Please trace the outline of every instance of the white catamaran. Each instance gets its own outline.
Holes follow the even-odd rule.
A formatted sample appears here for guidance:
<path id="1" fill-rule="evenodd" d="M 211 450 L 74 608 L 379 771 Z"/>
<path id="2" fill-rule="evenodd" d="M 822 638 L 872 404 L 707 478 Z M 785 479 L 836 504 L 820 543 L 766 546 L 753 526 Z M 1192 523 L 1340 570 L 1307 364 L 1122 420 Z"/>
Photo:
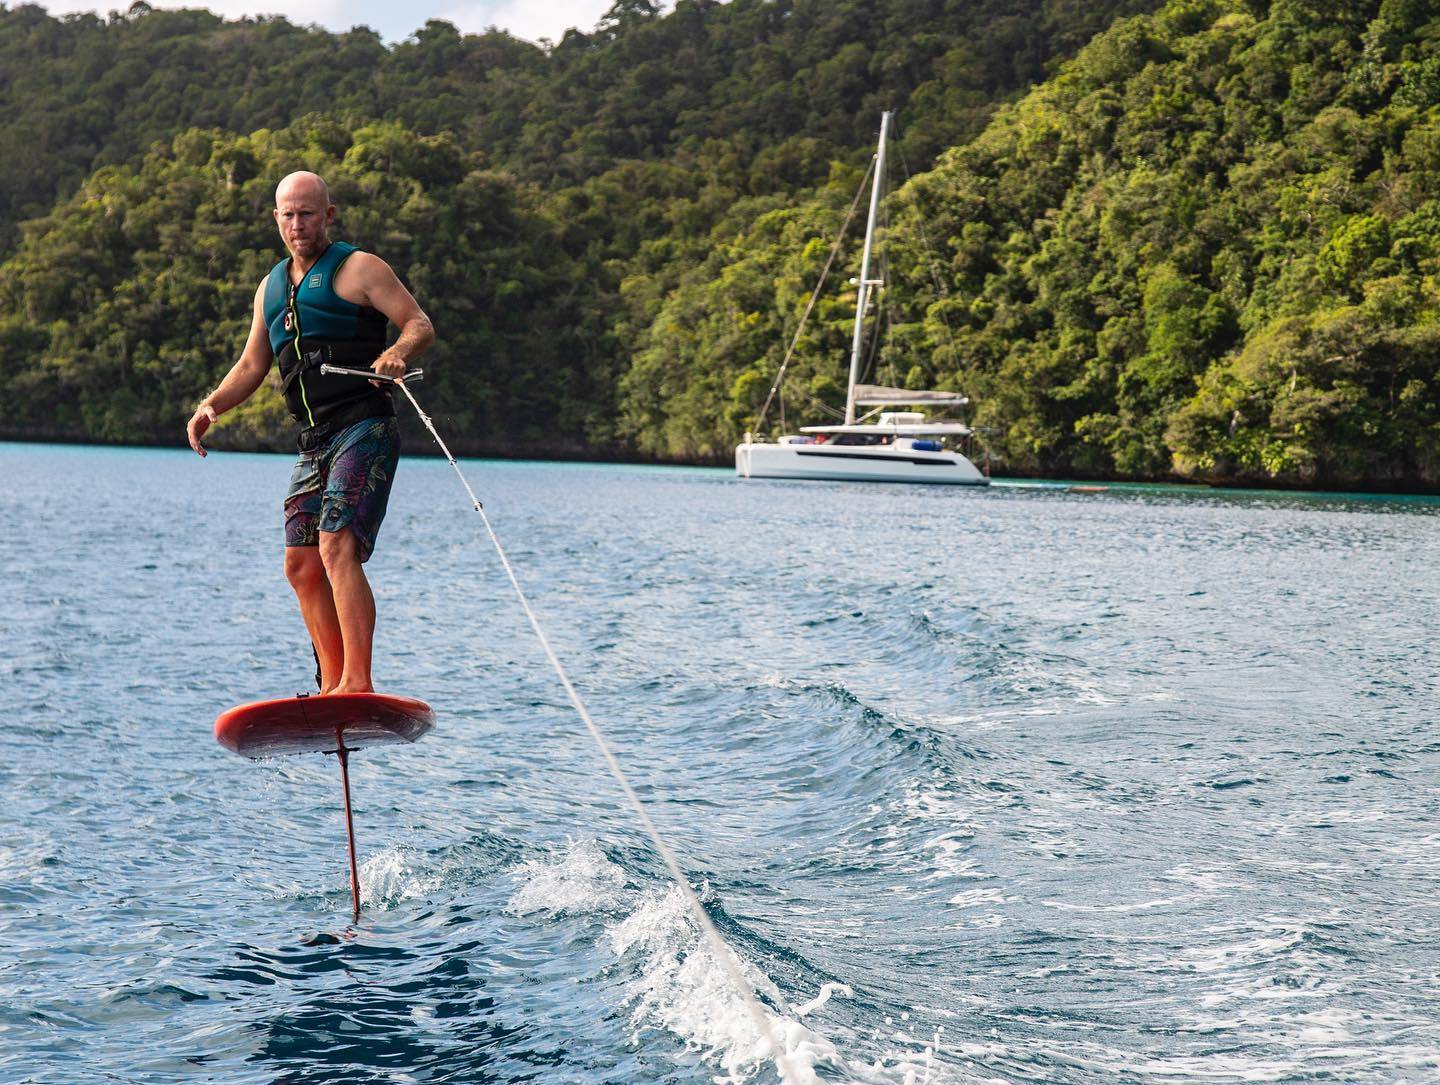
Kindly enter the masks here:
<path id="1" fill-rule="evenodd" d="M 736 473 L 743 478 L 801 479 L 987 485 L 989 481 L 966 456 L 945 446 L 947 438 L 970 436 L 971 428 L 957 421 L 928 421 L 921 411 L 884 410 L 874 422 L 867 421 L 874 411 L 857 420 L 855 408 L 958 407 L 969 403 L 965 395 L 859 384 L 863 350 L 864 316 L 871 289 L 882 285 L 882 280 L 869 278 L 872 249 L 884 172 L 886 145 L 892 112 L 882 115 L 860 272 L 844 424 L 801 427 L 800 434 L 780 436 L 772 443 L 750 434 L 736 449 Z"/>

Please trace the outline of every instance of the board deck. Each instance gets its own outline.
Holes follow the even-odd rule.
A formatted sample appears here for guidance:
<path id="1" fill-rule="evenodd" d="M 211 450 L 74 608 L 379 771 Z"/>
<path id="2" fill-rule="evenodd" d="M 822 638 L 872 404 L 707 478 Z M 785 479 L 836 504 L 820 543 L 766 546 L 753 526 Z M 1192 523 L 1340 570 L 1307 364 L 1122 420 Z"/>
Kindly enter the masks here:
<path id="1" fill-rule="evenodd" d="M 417 740 L 432 728 L 436 719 L 430 705 L 412 698 L 383 694 L 348 693 L 325 695 L 313 694 L 254 702 L 229 709 L 216 719 L 214 730 L 216 741 L 234 752 L 253 759 L 309 752 L 336 753 L 341 747 L 350 750 Z"/>

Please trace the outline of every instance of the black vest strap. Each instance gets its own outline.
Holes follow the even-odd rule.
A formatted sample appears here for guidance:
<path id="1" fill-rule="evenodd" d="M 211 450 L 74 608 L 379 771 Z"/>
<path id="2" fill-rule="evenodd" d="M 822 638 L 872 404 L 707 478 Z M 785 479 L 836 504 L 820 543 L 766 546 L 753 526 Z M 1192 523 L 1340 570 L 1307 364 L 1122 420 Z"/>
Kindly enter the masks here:
<path id="1" fill-rule="evenodd" d="M 280 357 L 282 395 L 287 394 L 295 381 L 301 374 L 325 364 L 349 367 L 369 367 L 381 351 L 376 349 L 375 344 L 354 342 L 308 344 L 302 339 L 302 353 L 297 363 L 294 359 L 293 345 L 287 345 Z"/>

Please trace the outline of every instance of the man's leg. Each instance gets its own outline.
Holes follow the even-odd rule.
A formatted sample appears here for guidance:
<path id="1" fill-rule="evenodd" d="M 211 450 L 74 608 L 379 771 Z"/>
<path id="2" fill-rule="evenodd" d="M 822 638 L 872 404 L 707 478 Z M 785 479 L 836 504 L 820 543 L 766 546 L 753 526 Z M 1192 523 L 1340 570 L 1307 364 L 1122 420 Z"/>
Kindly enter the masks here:
<path id="1" fill-rule="evenodd" d="M 357 537 L 352 530 L 347 528 L 337 531 L 320 531 L 319 557 L 323 565 L 322 576 L 328 577 L 326 598 L 333 598 L 330 613 L 336 622 L 336 637 L 343 645 L 343 662 L 338 681 L 329 686 L 327 692 L 373 692 L 371 672 L 372 645 L 376 618 L 374 598 L 361 564 Z M 325 658 L 322 653 L 322 669 L 327 676 L 333 673 L 325 667 Z"/>
<path id="2" fill-rule="evenodd" d="M 298 600 L 303 620 L 312 641 L 318 672 L 316 677 L 321 693 L 326 692 L 338 682 L 343 666 L 339 626 L 318 546 L 318 521 L 322 506 L 322 493 L 326 478 L 325 466 L 314 452 L 301 454 L 294 467 L 284 503 L 285 521 L 285 572 Z"/>
<path id="3" fill-rule="evenodd" d="M 343 660 L 338 680 L 329 692 L 373 692 L 371 661 L 376 616 L 374 598 L 362 566 L 370 556 L 385 512 L 398 458 L 398 425 L 393 417 L 368 419 L 349 428 L 336 439 L 316 525 L 321 560 L 329 583 L 341 638 Z"/>
<path id="4" fill-rule="evenodd" d="M 287 546 L 285 552 L 285 573 L 299 601 L 302 617 L 314 645 L 321 672 L 321 693 L 328 692 L 340 682 L 343 670 L 342 631 L 319 546 Z"/>

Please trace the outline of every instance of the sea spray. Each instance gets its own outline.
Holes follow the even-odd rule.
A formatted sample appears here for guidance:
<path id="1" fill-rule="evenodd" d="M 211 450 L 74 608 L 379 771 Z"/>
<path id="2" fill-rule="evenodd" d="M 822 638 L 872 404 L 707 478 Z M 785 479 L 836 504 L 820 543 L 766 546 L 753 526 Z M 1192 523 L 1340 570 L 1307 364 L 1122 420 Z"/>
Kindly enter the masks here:
<path id="1" fill-rule="evenodd" d="M 421 897 L 438 889 L 442 884 L 443 878 L 436 872 L 417 869 L 416 861 L 409 849 L 399 846 L 392 846 L 366 858 L 360 865 L 361 896 L 366 908 L 374 910 L 386 910 L 405 900 Z"/>
<path id="2" fill-rule="evenodd" d="M 604 926 L 601 941 L 634 970 L 625 995 L 630 1008 L 631 1042 L 638 1044 L 646 1029 L 661 1029 L 679 1038 L 687 1049 L 724 1069 L 723 1081 L 742 1083 L 773 1060 L 767 1040 L 758 1033 L 738 992 L 733 989 L 686 907 L 678 886 L 663 890 L 631 888 L 622 868 L 609 859 L 594 840 L 572 841 L 553 861 L 529 860 L 515 869 L 517 885 L 506 910 L 517 917 L 542 912 L 558 916 L 621 914 Z M 771 1013 L 771 1025 L 782 1046 L 787 1083 L 806 1085 L 818 1081 L 816 1065 L 843 1066 L 843 1060 L 829 1042 L 789 1017 Z M 786 1005 L 782 992 L 758 969 L 741 956 L 741 966 L 753 987 L 774 1005 Z"/>
<path id="3" fill-rule="evenodd" d="M 508 902 L 507 911 L 516 917 L 544 911 L 554 915 L 584 915 L 615 910 L 625 905 L 628 899 L 625 872 L 609 859 L 593 839 L 570 842 L 559 860 L 527 860 L 515 870 L 518 887 Z"/>

